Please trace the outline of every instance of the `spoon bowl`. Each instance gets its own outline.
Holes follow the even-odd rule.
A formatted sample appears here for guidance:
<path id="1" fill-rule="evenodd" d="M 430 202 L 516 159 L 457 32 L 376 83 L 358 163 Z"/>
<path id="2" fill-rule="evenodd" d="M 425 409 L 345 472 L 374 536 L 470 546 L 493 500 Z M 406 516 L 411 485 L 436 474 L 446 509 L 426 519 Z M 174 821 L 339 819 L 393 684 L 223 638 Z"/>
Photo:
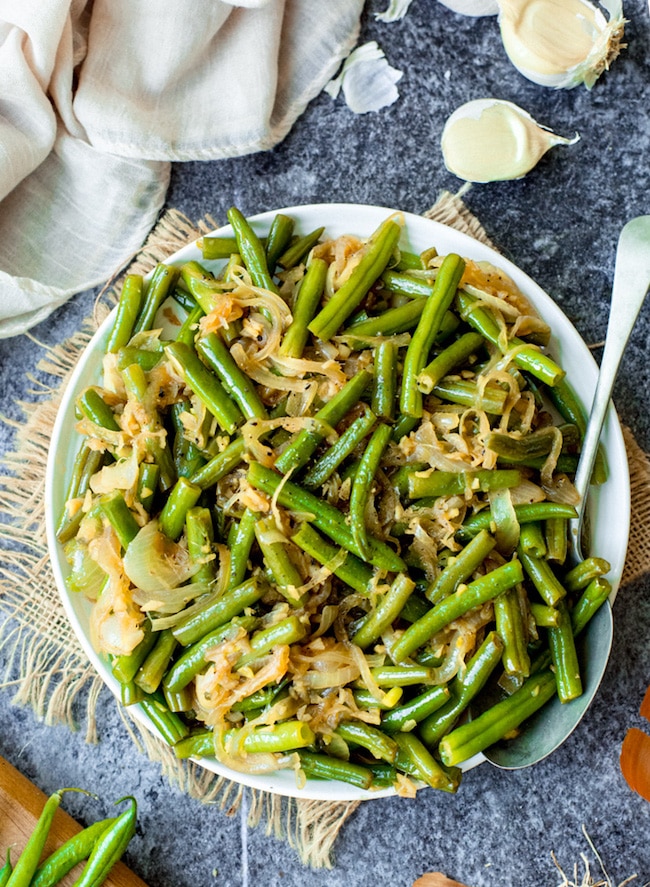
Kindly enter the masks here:
<path id="1" fill-rule="evenodd" d="M 569 563 L 576 563 L 583 559 L 584 531 L 590 481 L 602 430 L 610 403 L 612 391 L 622 356 L 650 285 L 650 215 L 636 218 L 627 223 L 621 231 L 617 248 L 612 296 L 605 346 L 574 483 L 580 496 L 577 517 L 569 522 Z M 549 755 L 564 742 L 577 726 L 594 698 L 606 670 L 613 639 L 613 621 L 611 601 L 607 601 L 593 617 L 577 644 L 581 663 L 585 663 L 582 696 L 564 705 L 556 697 L 531 719 L 526 730 L 512 742 L 494 746 L 483 753 L 486 760 L 502 769 L 519 769 L 534 765 Z"/>

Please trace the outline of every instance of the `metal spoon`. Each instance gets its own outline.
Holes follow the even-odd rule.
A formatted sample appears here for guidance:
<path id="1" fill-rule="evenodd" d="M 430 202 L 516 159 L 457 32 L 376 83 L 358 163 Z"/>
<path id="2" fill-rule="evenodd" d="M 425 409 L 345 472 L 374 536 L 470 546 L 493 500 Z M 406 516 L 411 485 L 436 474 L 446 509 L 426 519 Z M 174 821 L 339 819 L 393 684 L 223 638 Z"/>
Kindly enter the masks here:
<path id="1" fill-rule="evenodd" d="M 650 285 L 650 215 L 632 219 L 622 229 L 617 248 L 611 305 L 606 338 L 598 379 L 574 483 L 581 498 L 577 517 L 570 522 L 570 557 L 575 563 L 582 558 L 582 534 L 590 481 L 602 429 L 610 402 L 613 387 L 623 353 Z M 506 747 L 496 746 L 484 752 L 485 758 L 500 768 L 517 769 L 533 765 L 553 752 L 573 731 L 590 705 L 604 674 L 612 646 L 613 624 L 611 605 L 608 601 L 596 614 L 585 631 L 582 654 L 589 667 L 586 673 L 582 696 L 567 705 L 562 705 L 556 698 L 532 719 L 520 736 Z"/>

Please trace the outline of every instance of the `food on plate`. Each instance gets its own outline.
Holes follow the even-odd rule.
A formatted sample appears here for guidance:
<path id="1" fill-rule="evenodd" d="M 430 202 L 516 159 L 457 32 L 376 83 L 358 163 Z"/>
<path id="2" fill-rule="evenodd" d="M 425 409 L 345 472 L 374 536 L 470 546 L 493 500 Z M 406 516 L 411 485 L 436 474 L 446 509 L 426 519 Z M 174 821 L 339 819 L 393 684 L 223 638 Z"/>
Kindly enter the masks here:
<path id="1" fill-rule="evenodd" d="M 233 235 L 201 238 L 202 260 L 158 265 L 148 280 L 127 275 L 107 339 L 102 378 L 93 379 L 76 400 L 80 445 L 57 532 L 69 563 L 68 588 L 93 600 L 89 626 L 93 644 L 110 662 L 125 704 L 138 704 L 179 757 L 214 757 L 235 772 L 264 773 L 293 768 L 300 786 L 306 778 L 340 780 L 368 790 L 390 787 L 408 797 L 422 784 L 454 792 L 464 763 L 491 744 L 516 734 L 529 716 L 556 694 L 567 705 L 582 692 L 575 638 L 609 594 L 608 563 L 594 554 L 570 569 L 567 559 L 567 521 L 575 515 L 576 492 L 572 482 L 586 417 L 560 365 L 547 353 L 550 329 L 510 278 L 497 266 L 430 249 L 418 254 L 408 251 L 404 216 L 394 212 L 374 230 L 330 238 L 324 228 L 298 233 L 291 217 L 278 213 L 267 231 L 258 232 L 235 207 L 228 212 Z M 602 482 L 605 470 L 601 459 L 593 479 Z"/>

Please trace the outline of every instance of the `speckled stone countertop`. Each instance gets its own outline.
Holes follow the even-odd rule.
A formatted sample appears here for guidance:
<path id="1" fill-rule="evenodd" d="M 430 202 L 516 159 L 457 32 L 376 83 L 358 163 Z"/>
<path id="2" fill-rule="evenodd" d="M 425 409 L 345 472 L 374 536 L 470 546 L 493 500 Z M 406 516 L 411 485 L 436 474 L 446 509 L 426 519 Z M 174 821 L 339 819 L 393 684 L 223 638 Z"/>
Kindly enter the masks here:
<path id="1" fill-rule="evenodd" d="M 274 150 L 228 161 L 176 165 L 167 203 L 197 220 L 208 213 L 221 220 L 234 202 L 247 214 L 294 204 L 340 201 L 394 206 L 420 214 L 446 189 L 455 192 L 461 183 L 444 169 L 438 144 L 445 117 L 466 99 L 493 96 L 517 102 L 543 124 L 564 135 L 581 134 L 576 145 L 556 148 L 523 180 L 471 187 L 464 198 L 498 248 L 554 297 L 589 344 L 601 341 L 605 335 L 616 240 L 627 219 L 650 212 L 650 17 L 646 0 L 625 0 L 628 47 L 592 90 L 553 91 L 534 86 L 519 75 L 502 52 L 495 18 L 473 19 L 456 15 L 432 0 L 415 0 L 404 21 L 384 25 L 373 17 L 386 3 L 372 0 L 364 16 L 361 41 L 378 40 L 392 65 L 404 71 L 397 103 L 375 114 L 355 116 L 342 101 L 323 94 L 313 101 L 284 142 Z M 550 852 L 569 874 L 585 852 L 595 873 L 601 872 L 582 830 L 584 825 L 615 884 L 636 872 L 639 885 L 650 880 L 650 805 L 628 789 L 619 771 L 619 749 L 628 726 L 644 726 L 637 712 L 650 676 L 650 580 L 646 578 L 622 588 L 615 604 L 615 639 L 610 663 L 597 697 L 576 731 L 556 753 L 533 768 L 508 773 L 485 764 L 467 773 L 456 797 L 423 790 L 415 800 L 379 799 L 364 803 L 347 823 L 337 842 L 333 870 L 306 870 L 287 843 L 245 825 L 246 803 L 234 817 L 182 795 L 134 746 L 107 691 L 101 695 L 97 713 L 98 744 L 86 745 L 83 733 L 36 722 L 30 708 L 13 706 L 11 684 L 0 691 L 0 752 L 45 791 L 80 783 L 107 799 L 135 792 L 140 806 L 140 824 L 125 861 L 153 887 L 243 887 L 273 884 L 288 887 L 366 887 L 382 884 L 407 887 L 424 871 L 439 870 L 473 887 L 553 885 L 561 881 Z M 619 415 L 645 451 L 650 452 L 648 333 L 650 305 L 646 305 L 626 354 L 614 396 Z M 27 398 L 40 349 L 31 338 L 0 340 L 0 411 L 16 420 L 21 415 L 14 399 Z M 65 339 L 91 310 L 94 293 L 80 294 L 32 332 L 37 339 L 52 344 Z M 12 429 L 0 426 L 1 451 L 11 448 Z M 83 803 L 65 800 L 71 814 L 82 816 Z"/>

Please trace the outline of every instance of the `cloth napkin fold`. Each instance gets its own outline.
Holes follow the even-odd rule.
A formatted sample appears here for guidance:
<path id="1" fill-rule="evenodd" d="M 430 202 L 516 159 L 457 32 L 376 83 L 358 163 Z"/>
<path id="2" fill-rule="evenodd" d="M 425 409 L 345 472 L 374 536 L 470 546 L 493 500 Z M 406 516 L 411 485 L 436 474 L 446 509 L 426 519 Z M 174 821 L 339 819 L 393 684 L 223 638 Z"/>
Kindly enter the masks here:
<path id="1" fill-rule="evenodd" d="M 71 296 L 106 281 L 135 254 L 157 219 L 166 195 L 172 161 L 222 159 L 269 149 L 281 141 L 306 107 L 332 77 L 357 40 L 364 0 L 182 0 L 50 0 L 0 0 L 0 338 L 16 335 L 39 323 Z"/>

